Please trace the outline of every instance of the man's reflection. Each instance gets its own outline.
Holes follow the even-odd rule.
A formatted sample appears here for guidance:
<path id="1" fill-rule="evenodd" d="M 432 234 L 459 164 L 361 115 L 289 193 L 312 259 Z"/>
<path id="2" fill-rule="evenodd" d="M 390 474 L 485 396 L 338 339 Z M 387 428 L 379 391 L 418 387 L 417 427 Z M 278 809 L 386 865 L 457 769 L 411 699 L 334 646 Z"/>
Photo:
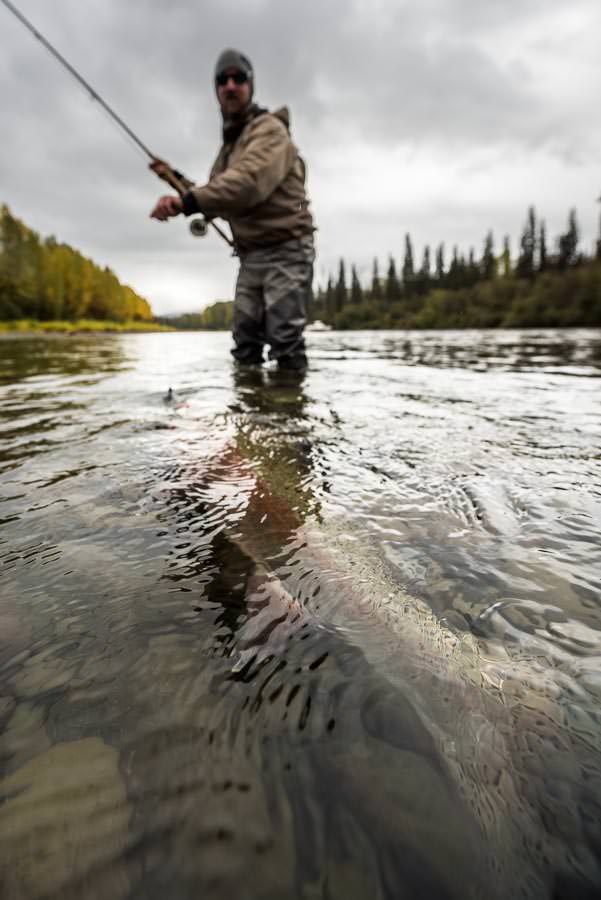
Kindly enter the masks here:
<path id="1" fill-rule="evenodd" d="M 311 423 L 306 411 L 307 397 L 304 391 L 304 374 L 277 370 L 237 369 L 233 375 L 236 397 L 231 407 L 232 418 L 236 425 L 235 446 L 241 458 L 252 465 L 260 483 L 248 511 L 248 518 L 253 519 L 253 506 L 258 513 L 262 501 L 266 507 L 260 515 L 267 514 L 271 526 L 275 526 L 274 516 L 287 519 L 290 527 L 297 527 L 310 515 L 318 513 L 316 501 L 311 491 L 312 450 Z"/>
<path id="2" fill-rule="evenodd" d="M 204 601 L 223 608 L 216 624 L 228 626 L 216 639 L 230 644 L 236 631 L 244 624 L 244 634 L 238 634 L 236 642 L 251 657 L 253 648 L 269 639 L 273 645 L 275 630 L 290 632 L 286 625 L 289 618 L 298 618 L 297 605 L 275 573 L 293 554 L 303 522 L 319 513 L 319 505 L 312 488 L 312 460 L 311 421 L 306 411 L 308 399 L 304 392 L 304 373 L 238 368 L 233 373 L 235 396 L 226 415 L 234 427 L 233 437 L 211 461 L 204 460 L 198 474 L 180 470 L 177 478 L 182 481 L 170 494 L 176 501 L 179 521 L 184 520 L 195 534 L 211 533 L 210 550 L 202 542 L 186 550 L 186 565 L 181 577 L 188 579 L 194 570 L 205 582 Z M 232 493 L 244 501 L 242 516 L 234 507 Z M 177 581 L 179 576 L 175 573 L 166 577 Z M 266 626 L 258 629 L 259 616 Z"/>

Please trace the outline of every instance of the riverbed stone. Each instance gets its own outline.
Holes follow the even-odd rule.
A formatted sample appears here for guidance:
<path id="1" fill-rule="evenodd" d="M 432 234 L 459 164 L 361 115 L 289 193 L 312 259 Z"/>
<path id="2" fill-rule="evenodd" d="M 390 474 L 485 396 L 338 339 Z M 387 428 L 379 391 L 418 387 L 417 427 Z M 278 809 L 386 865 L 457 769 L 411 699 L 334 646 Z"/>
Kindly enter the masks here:
<path id="1" fill-rule="evenodd" d="M 98 738 L 92 737 L 76 741 L 56 744 L 24 765 L 0 783 L 0 794 L 4 799 L 0 812 L 0 883 L 4 900 L 34 900 L 50 897 L 66 900 L 98 900 L 109 897 L 113 900 L 121 900 L 129 892 L 129 879 L 121 857 L 127 838 L 129 813 L 125 787 L 119 771 L 117 751 Z"/>
<path id="2" fill-rule="evenodd" d="M 8 696 L 0 696 L 0 726 L 2 726 L 9 718 L 14 711 L 16 704 L 14 697 Z"/>
<path id="3" fill-rule="evenodd" d="M 5 773 L 14 771 L 34 757 L 46 751 L 52 745 L 45 726 L 45 712 L 42 707 L 28 702 L 20 702 L 15 704 L 12 713 L 2 737 L 1 747 Z"/>
<path id="4" fill-rule="evenodd" d="M 70 667 L 61 657 L 49 655 L 43 657 L 39 655 L 30 657 L 18 672 L 14 680 L 16 692 L 19 696 L 28 697 L 34 697 L 40 694 L 63 688 L 72 680 L 76 667 Z"/>

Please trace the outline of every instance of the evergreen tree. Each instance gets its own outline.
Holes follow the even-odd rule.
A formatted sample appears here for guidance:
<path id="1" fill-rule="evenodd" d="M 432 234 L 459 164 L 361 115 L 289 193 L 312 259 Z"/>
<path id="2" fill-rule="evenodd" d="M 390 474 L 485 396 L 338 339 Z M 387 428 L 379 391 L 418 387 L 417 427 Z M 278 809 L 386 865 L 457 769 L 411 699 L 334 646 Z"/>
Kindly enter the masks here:
<path id="1" fill-rule="evenodd" d="M 577 250 L 579 238 L 579 231 L 576 219 L 576 212 L 574 208 L 569 212 L 568 226 L 567 231 L 559 237 L 559 243 L 558 265 L 560 270 L 563 270 L 570 266 L 574 265 L 578 261 Z"/>
<path id="2" fill-rule="evenodd" d="M 371 295 L 372 299 L 376 301 L 381 298 L 381 287 L 379 273 L 379 268 L 378 259 L 374 257 L 373 265 L 373 269 L 371 287 Z"/>
<path id="3" fill-rule="evenodd" d="M 544 272 L 547 268 L 547 258 L 546 235 L 546 228 L 544 220 L 540 221 L 539 234 L 539 244 L 538 267 L 538 272 Z"/>
<path id="4" fill-rule="evenodd" d="M 470 282 L 469 277 L 469 268 L 464 255 L 461 253 L 458 258 L 457 267 L 457 286 L 461 288 L 469 286 Z M 471 252 L 473 257 L 473 249 Z"/>
<path id="5" fill-rule="evenodd" d="M 596 259 L 601 262 L 601 215 L 600 213 L 599 224 L 599 235 L 596 242 Z M 601 198 L 599 198 L 599 199 L 601 203 Z"/>
<path id="6" fill-rule="evenodd" d="M 324 319 L 326 309 L 325 300 L 325 290 L 321 284 L 318 287 L 313 306 L 313 319 Z"/>
<path id="7" fill-rule="evenodd" d="M 439 286 L 443 285 L 445 278 L 444 249 L 444 244 L 442 243 L 436 248 L 435 277 Z"/>
<path id="8" fill-rule="evenodd" d="M 503 241 L 503 249 L 501 257 L 502 271 L 503 277 L 508 278 L 512 277 L 512 272 L 510 248 L 510 237 L 506 235 Z"/>
<path id="9" fill-rule="evenodd" d="M 336 312 L 339 313 L 343 310 L 346 300 L 346 292 L 347 294 L 345 267 L 344 261 L 341 257 L 339 264 L 339 269 L 338 278 L 335 289 L 335 302 Z"/>
<path id="10" fill-rule="evenodd" d="M 460 283 L 460 264 L 457 244 L 453 248 L 451 261 L 447 275 L 447 284 L 450 289 L 455 289 L 461 286 Z"/>
<path id="11" fill-rule="evenodd" d="M 385 285 L 385 298 L 388 303 L 396 301 L 400 296 L 400 286 L 396 271 L 395 261 L 391 254 L 389 258 L 389 263 Z"/>
<path id="12" fill-rule="evenodd" d="M 528 211 L 527 221 L 524 227 L 520 241 L 520 253 L 516 268 L 516 274 L 522 278 L 532 278 L 535 273 L 536 230 L 536 217 L 534 207 L 531 206 Z"/>
<path id="13" fill-rule="evenodd" d="M 480 277 L 480 269 L 475 257 L 475 251 L 473 247 L 470 247 L 468 261 L 466 268 L 466 286 L 472 286 L 477 283 Z"/>
<path id="14" fill-rule="evenodd" d="M 325 295 L 325 311 L 327 319 L 331 323 L 334 319 L 336 311 L 336 306 L 334 286 L 332 275 L 329 275 Z"/>
<path id="15" fill-rule="evenodd" d="M 484 280 L 491 280 L 495 278 L 497 274 L 497 261 L 494 252 L 494 242 L 492 230 L 489 230 L 485 239 L 482 258 L 480 266 L 480 274 Z"/>
<path id="16" fill-rule="evenodd" d="M 352 304 L 357 305 L 363 302 L 363 292 L 357 273 L 355 265 L 353 263 L 351 270 L 351 283 L 350 300 Z"/>
<path id="17" fill-rule="evenodd" d="M 405 293 L 409 294 L 413 291 L 415 278 L 414 262 L 412 245 L 410 235 L 407 233 L 405 237 L 405 251 L 402 269 L 402 280 Z"/>
<path id="18" fill-rule="evenodd" d="M 431 269 L 430 246 L 425 245 L 421 266 L 416 277 L 416 289 L 418 294 L 423 295 L 427 294 L 431 286 Z"/>

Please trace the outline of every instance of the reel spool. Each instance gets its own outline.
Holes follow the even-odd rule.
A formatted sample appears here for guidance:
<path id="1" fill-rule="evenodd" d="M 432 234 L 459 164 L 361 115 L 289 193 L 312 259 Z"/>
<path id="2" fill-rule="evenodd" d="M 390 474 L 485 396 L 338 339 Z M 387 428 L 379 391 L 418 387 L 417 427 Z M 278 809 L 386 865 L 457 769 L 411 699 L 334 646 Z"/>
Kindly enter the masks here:
<path id="1" fill-rule="evenodd" d="M 189 224 L 189 228 L 191 233 L 194 237 L 203 237 L 207 235 L 208 229 L 208 223 L 204 218 L 200 217 L 196 217 L 191 220 Z"/>

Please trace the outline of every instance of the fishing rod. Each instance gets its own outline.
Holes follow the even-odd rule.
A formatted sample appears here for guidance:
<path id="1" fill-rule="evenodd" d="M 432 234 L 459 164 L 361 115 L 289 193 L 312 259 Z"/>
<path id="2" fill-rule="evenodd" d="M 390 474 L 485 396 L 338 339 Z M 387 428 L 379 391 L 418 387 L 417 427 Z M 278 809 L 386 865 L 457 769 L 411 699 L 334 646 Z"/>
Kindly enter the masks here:
<path id="1" fill-rule="evenodd" d="M 90 95 L 106 112 L 118 126 L 152 162 L 161 166 L 161 174 L 157 173 L 158 177 L 167 182 L 182 196 L 187 192 L 191 183 L 162 160 L 154 154 L 150 150 L 116 112 L 109 105 L 88 82 L 9 0 L 0 0 L 3 5 L 7 8 L 84 88 Z M 194 236 L 199 237 L 205 236 L 209 225 L 233 248 L 233 242 L 223 230 L 212 220 L 208 220 L 203 217 L 196 217 L 190 221 L 190 231 Z"/>

